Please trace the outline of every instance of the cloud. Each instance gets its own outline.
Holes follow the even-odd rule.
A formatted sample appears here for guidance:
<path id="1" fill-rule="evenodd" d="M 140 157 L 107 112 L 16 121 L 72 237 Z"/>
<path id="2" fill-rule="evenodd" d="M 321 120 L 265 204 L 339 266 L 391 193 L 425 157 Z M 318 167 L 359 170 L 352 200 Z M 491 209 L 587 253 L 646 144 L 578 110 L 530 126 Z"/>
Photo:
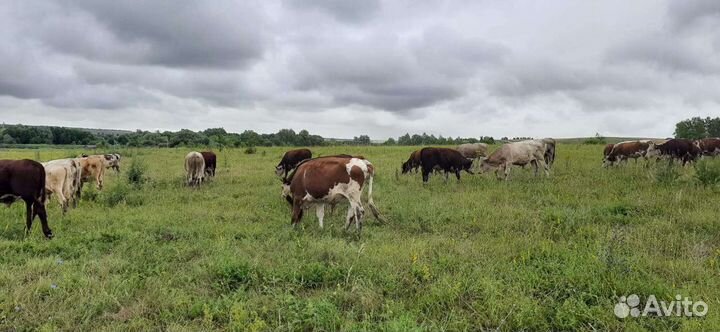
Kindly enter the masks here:
<path id="1" fill-rule="evenodd" d="M 40 1 L 7 0 L 0 3 L 0 115 L 7 122 L 143 129 L 200 128 L 222 126 L 230 130 L 272 131 L 289 127 L 333 137 L 349 137 L 366 134 L 379 138 L 423 131 L 443 136 L 577 136 L 597 133 L 630 136 L 669 136 L 676 121 L 693 115 L 720 116 L 720 94 L 716 88 L 720 82 L 720 9 L 716 1 L 641 0 L 630 3 L 618 0 L 584 3 L 567 0 L 538 4 L 515 0 L 503 2 L 455 0 L 445 1 L 378 0 L 362 1 L 295 0 L 247 1 L 218 0 L 201 2 L 56 0 Z"/>

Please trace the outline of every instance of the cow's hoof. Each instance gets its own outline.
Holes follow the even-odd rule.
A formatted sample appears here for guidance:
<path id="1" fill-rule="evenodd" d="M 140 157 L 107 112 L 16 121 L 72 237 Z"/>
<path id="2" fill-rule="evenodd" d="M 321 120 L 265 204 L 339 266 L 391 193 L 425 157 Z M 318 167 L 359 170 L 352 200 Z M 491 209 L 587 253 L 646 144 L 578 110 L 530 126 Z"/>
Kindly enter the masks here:
<path id="1" fill-rule="evenodd" d="M 51 232 L 49 232 L 45 234 L 45 237 L 49 240 L 51 240 L 54 236 L 55 235 Z"/>

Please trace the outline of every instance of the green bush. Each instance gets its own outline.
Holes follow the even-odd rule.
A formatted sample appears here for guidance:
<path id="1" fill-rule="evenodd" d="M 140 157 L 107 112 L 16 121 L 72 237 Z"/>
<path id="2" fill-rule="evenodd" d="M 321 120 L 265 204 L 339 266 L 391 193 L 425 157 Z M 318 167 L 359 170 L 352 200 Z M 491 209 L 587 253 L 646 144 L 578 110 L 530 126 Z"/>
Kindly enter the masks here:
<path id="1" fill-rule="evenodd" d="M 674 165 L 670 163 L 660 163 L 656 168 L 653 175 L 657 183 L 666 185 L 674 183 L 680 176 L 680 173 Z"/>
<path id="2" fill-rule="evenodd" d="M 129 188 L 125 185 L 121 183 L 119 183 L 112 187 L 107 190 L 104 196 L 104 204 L 109 207 L 113 207 L 123 202 L 125 202 L 129 192 Z"/>
<path id="3" fill-rule="evenodd" d="M 147 177 L 145 175 L 147 167 L 140 159 L 133 159 L 127 173 L 127 179 L 130 184 L 137 186 L 141 186 L 147 181 Z"/>
<path id="4" fill-rule="evenodd" d="M 246 154 L 255 154 L 257 151 L 256 147 L 252 146 L 248 147 L 244 150 L 245 155 Z"/>
<path id="5" fill-rule="evenodd" d="M 695 177 L 701 185 L 706 186 L 711 186 L 720 183 L 720 162 L 713 160 L 704 159 L 696 163 L 695 168 Z"/>

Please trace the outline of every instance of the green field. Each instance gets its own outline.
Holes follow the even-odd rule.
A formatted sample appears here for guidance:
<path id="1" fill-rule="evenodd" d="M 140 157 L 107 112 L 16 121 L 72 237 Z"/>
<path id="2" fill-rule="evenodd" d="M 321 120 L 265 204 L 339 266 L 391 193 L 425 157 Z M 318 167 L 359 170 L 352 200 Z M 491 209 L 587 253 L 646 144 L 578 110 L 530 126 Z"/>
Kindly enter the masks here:
<path id="1" fill-rule="evenodd" d="M 381 225 L 367 212 L 362 234 L 343 231 L 344 205 L 325 218 L 325 230 L 319 228 L 313 210 L 306 214 L 300 229 L 290 227 L 290 208 L 280 196 L 280 182 L 273 171 L 285 148 L 260 148 L 251 156 L 238 149 L 219 150 L 217 177 L 196 190 L 184 187 L 183 158 L 190 149 L 123 149 L 123 173 L 107 173 L 105 190 L 97 192 L 88 184 L 81 205 L 63 217 L 56 201 L 47 203 L 55 240 L 44 240 L 37 220 L 31 236 L 24 238 L 24 204 L 0 209 L 0 330 L 157 330 L 180 331 L 211 330 L 364 330 L 368 331 L 457 330 L 720 330 L 720 191 L 717 186 L 699 186 L 692 167 L 668 170 L 631 165 L 609 169 L 600 168 L 602 146 L 560 144 L 551 178 L 534 178 L 530 170 L 514 169 L 509 182 L 496 181 L 492 175 L 462 175 L 462 180 L 445 183 L 439 175 L 423 186 L 419 174 L 396 177 L 396 170 L 415 147 L 314 147 L 315 155 L 342 153 L 362 154 L 377 167 L 373 198 L 388 221 Z M 667 317 L 616 318 L 612 311 L 620 296 L 632 294 L 670 301 L 678 294 L 707 302 L 709 313 L 703 318 Z M 78 155 L 80 150 L 0 150 L 1 159 L 30 158 L 44 161 Z M 127 184 L 127 168 L 134 159 L 146 165 L 148 182 L 140 187 Z"/>

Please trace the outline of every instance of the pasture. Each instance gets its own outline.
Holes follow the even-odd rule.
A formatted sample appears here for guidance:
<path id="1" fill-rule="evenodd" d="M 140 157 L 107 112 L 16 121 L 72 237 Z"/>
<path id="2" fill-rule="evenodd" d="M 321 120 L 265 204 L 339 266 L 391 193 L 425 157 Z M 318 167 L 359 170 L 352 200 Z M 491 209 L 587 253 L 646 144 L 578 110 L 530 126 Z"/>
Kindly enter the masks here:
<path id="1" fill-rule="evenodd" d="M 159 330 L 176 331 L 199 330 L 359 330 L 374 331 L 449 330 L 719 330 L 720 322 L 720 194 L 717 186 L 700 186 L 695 179 L 693 167 L 670 170 L 631 164 L 609 169 L 601 169 L 602 146 L 559 144 L 551 178 L 534 178 L 530 169 L 514 168 L 509 182 L 496 181 L 493 174 L 473 175 L 463 173 L 460 183 L 434 175 L 424 187 L 419 174 L 396 176 L 396 170 L 416 147 L 312 147 L 315 156 L 339 153 L 362 154 L 377 167 L 373 198 L 388 222 L 381 225 L 367 212 L 362 233 L 342 231 L 346 207 L 326 212 L 325 229 L 319 229 L 313 210 L 307 212 L 299 229 L 290 227 L 290 207 L 280 196 L 280 183 L 273 170 L 286 148 L 259 148 L 255 154 L 244 154 L 242 148 L 218 151 L 217 177 L 195 190 L 184 186 L 183 157 L 192 149 L 122 149 L 122 174 L 107 171 L 103 192 L 87 184 L 80 205 L 63 216 L 56 201 L 48 201 L 50 225 L 57 237 L 49 241 L 43 238 L 37 220 L 29 237 L 24 236 L 24 204 L 0 208 L 0 330 Z M 703 318 L 667 317 L 616 318 L 612 311 L 619 297 L 632 294 L 670 301 L 678 294 L 707 302 L 710 312 Z M 79 155 L 81 150 L 1 150 L 1 159 L 25 158 L 47 160 Z M 133 160 L 145 166 L 147 181 L 141 185 L 128 184 L 127 173 Z"/>

